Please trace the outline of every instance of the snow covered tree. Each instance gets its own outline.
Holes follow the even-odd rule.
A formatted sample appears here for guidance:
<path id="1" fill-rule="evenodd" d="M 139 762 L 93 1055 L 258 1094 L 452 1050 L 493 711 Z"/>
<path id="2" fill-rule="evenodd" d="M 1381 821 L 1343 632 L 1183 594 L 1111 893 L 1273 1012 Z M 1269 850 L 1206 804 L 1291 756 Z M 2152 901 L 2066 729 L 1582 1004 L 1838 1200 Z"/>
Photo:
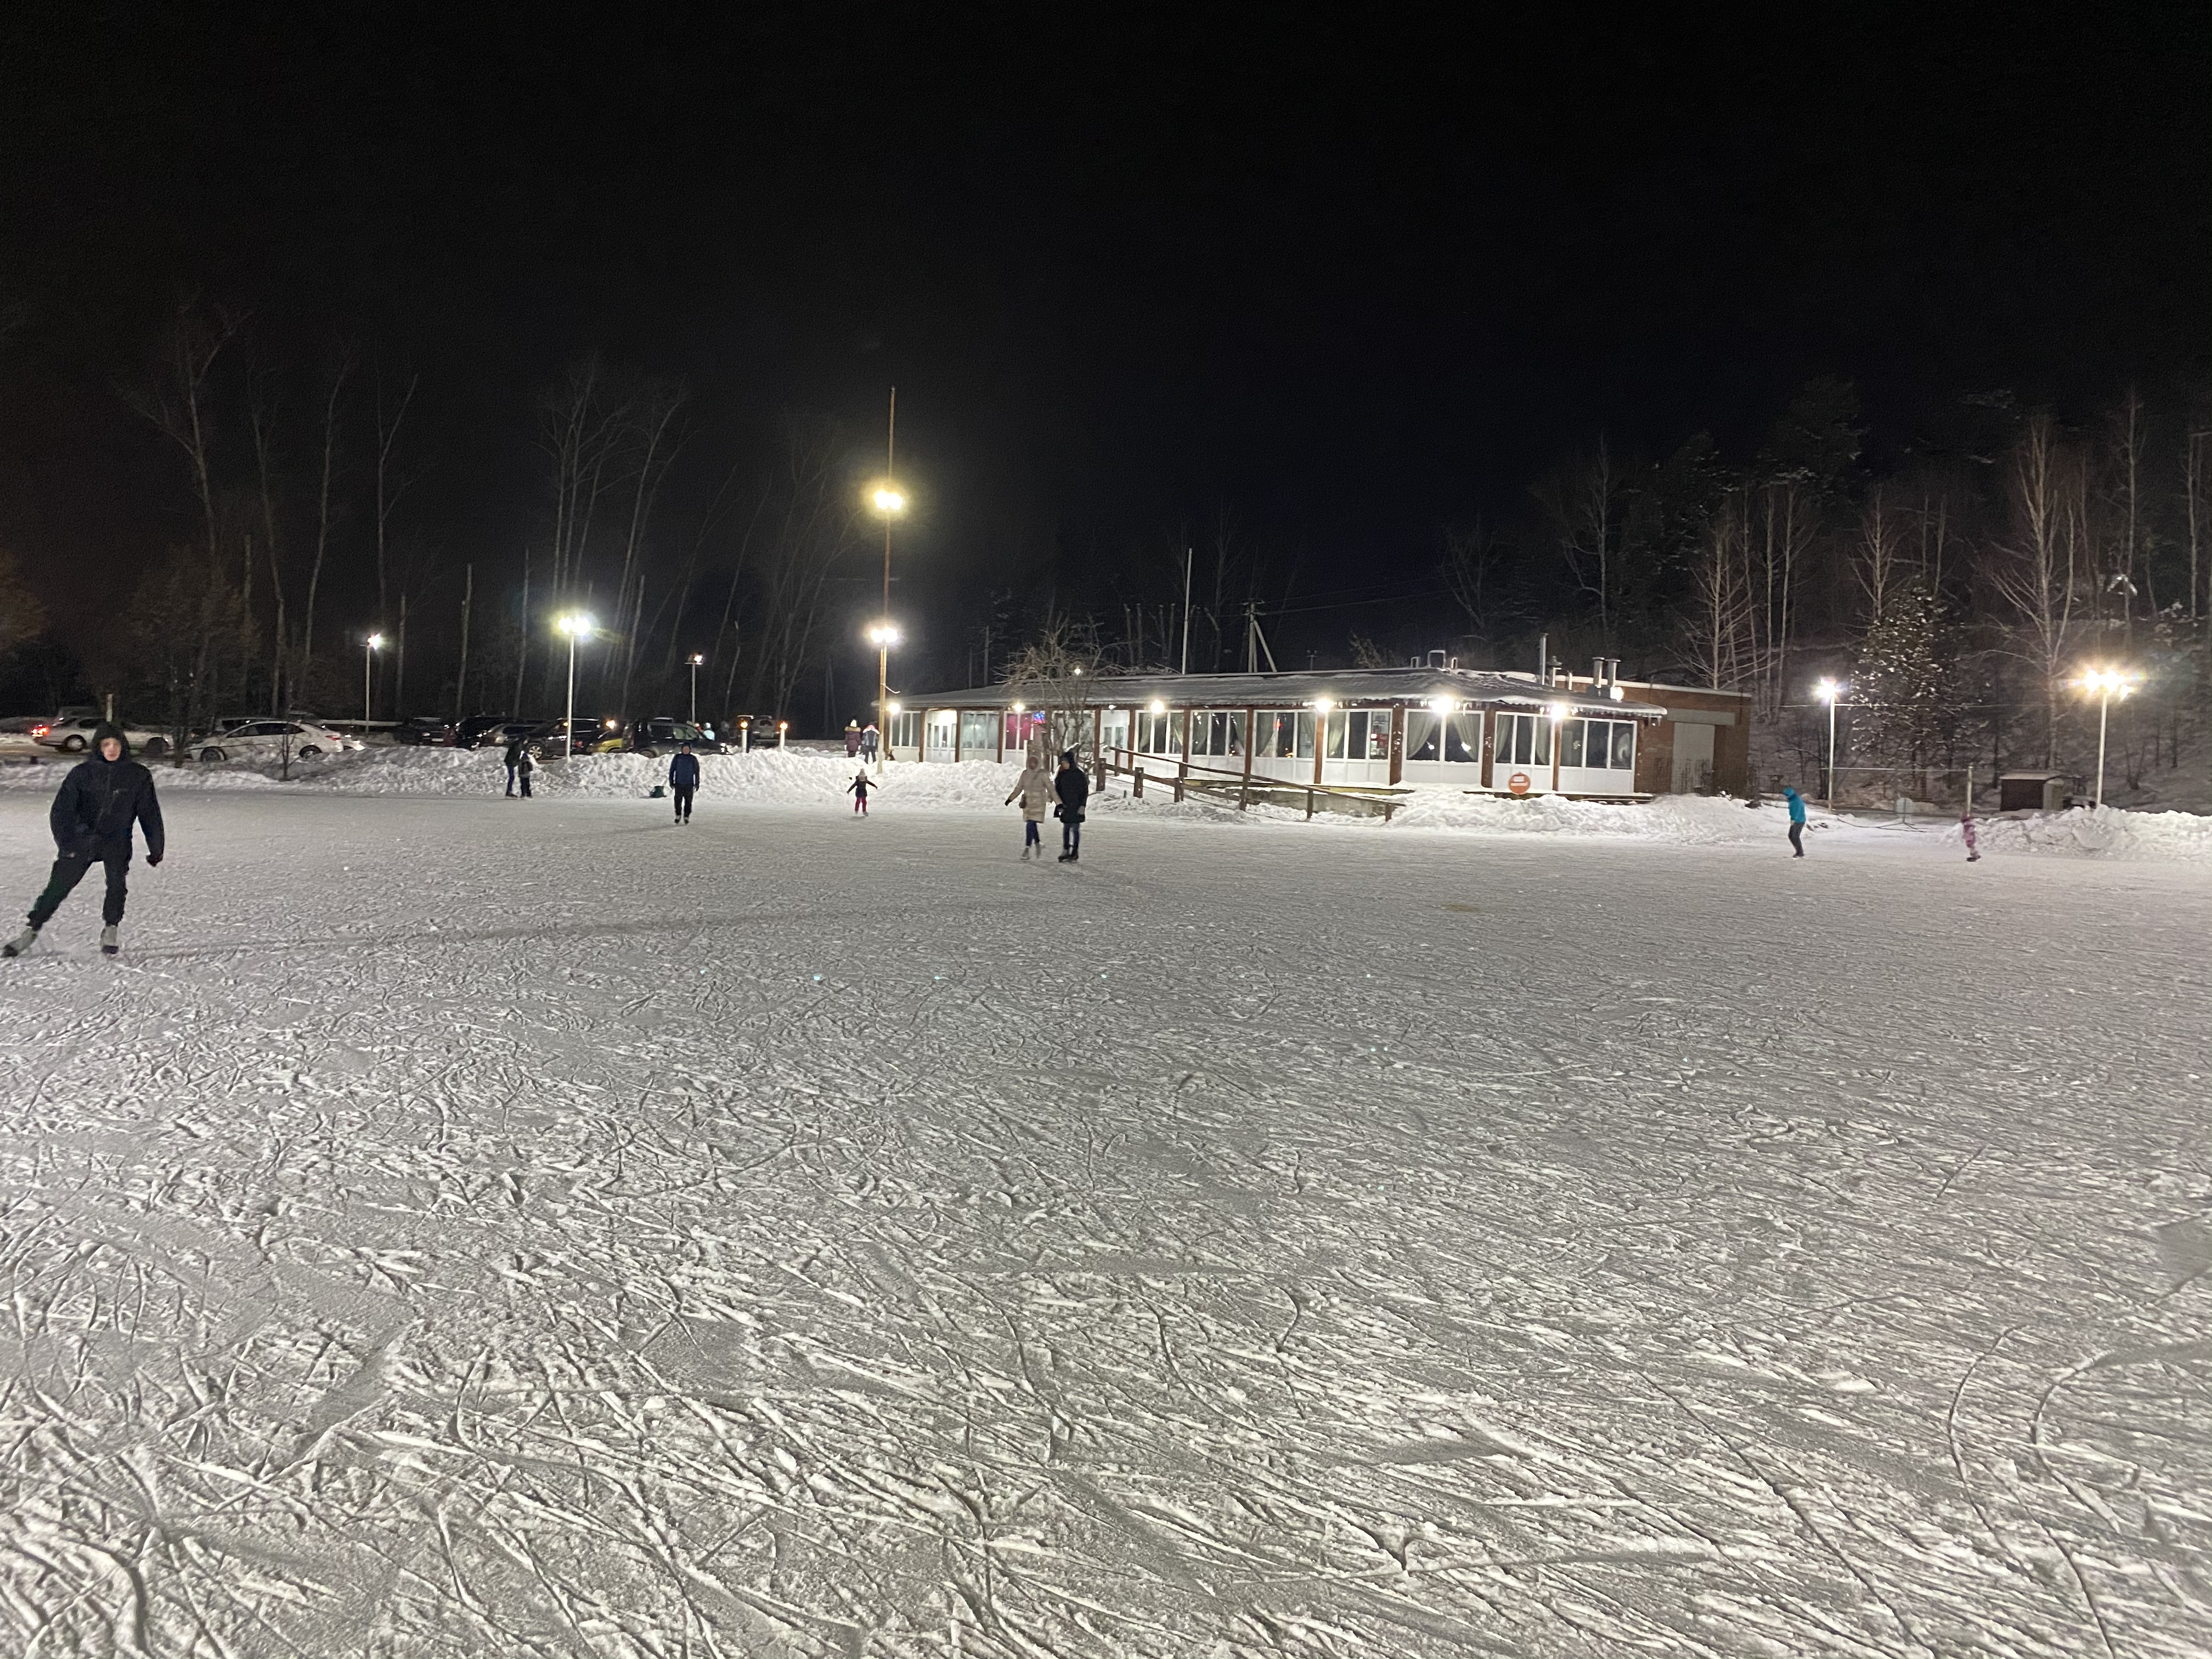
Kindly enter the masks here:
<path id="1" fill-rule="evenodd" d="M 1903 769 L 1927 764 L 1938 739 L 1943 700 L 1943 672 L 1940 656 L 1935 600 L 1917 580 L 1890 588 L 1862 644 L 1852 682 L 1853 752 L 1862 764 Z"/>

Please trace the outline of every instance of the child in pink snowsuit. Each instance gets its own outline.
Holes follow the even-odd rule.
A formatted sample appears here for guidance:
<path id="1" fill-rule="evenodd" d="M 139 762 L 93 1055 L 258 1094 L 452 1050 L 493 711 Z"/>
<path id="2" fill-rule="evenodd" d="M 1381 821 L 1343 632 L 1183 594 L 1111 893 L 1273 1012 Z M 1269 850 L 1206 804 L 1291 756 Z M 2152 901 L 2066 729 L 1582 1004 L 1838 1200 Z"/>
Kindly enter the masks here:
<path id="1" fill-rule="evenodd" d="M 854 813 L 862 816 L 867 816 L 867 797 L 872 786 L 865 772 L 858 774 L 848 791 L 854 797 Z"/>
<path id="2" fill-rule="evenodd" d="M 1978 861 L 1978 839 L 1976 826 L 1970 805 L 1962 815 L 1961 823 L 1962 839 L 1967 849 L 1967 862 Z"/>

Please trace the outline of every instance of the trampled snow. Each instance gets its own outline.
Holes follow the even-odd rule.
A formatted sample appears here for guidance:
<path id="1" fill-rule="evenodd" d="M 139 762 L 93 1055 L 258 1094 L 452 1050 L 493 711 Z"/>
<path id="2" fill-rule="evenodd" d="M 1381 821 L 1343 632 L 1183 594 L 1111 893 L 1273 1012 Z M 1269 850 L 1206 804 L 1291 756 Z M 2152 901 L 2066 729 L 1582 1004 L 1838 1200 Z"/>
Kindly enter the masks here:
<path id="1" fill-rule="evenodd" d="M 1091 821 L 1082 866 L 1024 865 L 995 768 L 895 770 L 864 823 L 833 793 L 842 757 L 714 763 L 691 828 L 619 778 L 521 801 L 391 795 L 370 756 L 325 784 L 168 787 L 171 860 L 134 874 L 124 956 L 99 958 L 96 873 L 27 958 L 2 965 L 0 1650 L 56 1655 L 1163 1656 L 2201 1655 L 2212 1643 L 2212 1175 L 2205 1144 L 2208 883 L 2199 863 L 1991 856 L 1970 867 L 1941 833 L 1824 827 L 1792 861 L 1771 811 L 1686 804 L 1675 825 L 1554 803 L 1473 803 L 1585 835 L 1352 825 L 1115 802 Z M 0 799 L 0 870 L 27 901 L 51 854 L 40 770 Z"/>

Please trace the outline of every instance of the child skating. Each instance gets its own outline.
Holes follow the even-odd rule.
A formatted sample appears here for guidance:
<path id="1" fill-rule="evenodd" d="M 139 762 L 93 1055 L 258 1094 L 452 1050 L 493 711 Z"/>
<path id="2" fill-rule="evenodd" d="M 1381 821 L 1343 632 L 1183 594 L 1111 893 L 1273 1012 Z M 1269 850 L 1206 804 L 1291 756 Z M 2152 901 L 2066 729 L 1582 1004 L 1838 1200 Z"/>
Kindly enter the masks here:
<path id="1" fill-rule="evenodd" d="M 0 956 L 16 957 L 28 950 L 59 906 L 95 862 L 105 865 L 106 883 L 100 950 L 112 957 L 119 951 L 118 929 L 125 914 L 127 868 L 131 859 L 133 825 L 143 830 L 149 866 L 159 866 L 165 854 L 165 830 L 150 771 L 130 757 L 127 744 L 118 728 L 103 724 L 95 734 L 94 756 L 72 769 L 63 781 L 50 811 L 50 827 L 58 850 L 47 884 L 30 909 L 25 931 L 0 949 Z"/>
<path id="2" fill-rule="evenodd" d="M 868 813 L 867 801 L 871 790 L 878 787 L 871 782 L 866 772 L 857 773 L 847 793 L 853 794 L 854 801 L 854 811 L 856 815 L 865 817 Z"/>

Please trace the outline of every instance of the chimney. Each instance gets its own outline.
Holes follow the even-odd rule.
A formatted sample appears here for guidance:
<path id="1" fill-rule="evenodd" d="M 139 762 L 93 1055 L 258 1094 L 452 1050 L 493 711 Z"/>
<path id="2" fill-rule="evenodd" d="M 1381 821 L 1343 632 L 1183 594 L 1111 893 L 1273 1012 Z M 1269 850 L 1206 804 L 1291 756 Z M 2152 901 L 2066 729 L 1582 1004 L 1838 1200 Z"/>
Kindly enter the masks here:
<path id="1" fill-rule="evenodd" d="M 1442 670 L 1447 666 L 1447 653 L 1442 649 L 1429 652 L 1428 666 L 1431 669 Z"/>
<path id="2" fill-rule="evenodd" d="M 1540 682 L 1547 682 L 1551 679 L 1550 663 L 1548 653 L 1548 634 L 1540 635 L 1538 678 Z"/>
<path id="3" fill-rule="evenodd" d="M 1593 690 L 1601 689 L 1606 684 L 1606 659 L 1601 655 L 1593 658 L 1591 684 Z"/>

